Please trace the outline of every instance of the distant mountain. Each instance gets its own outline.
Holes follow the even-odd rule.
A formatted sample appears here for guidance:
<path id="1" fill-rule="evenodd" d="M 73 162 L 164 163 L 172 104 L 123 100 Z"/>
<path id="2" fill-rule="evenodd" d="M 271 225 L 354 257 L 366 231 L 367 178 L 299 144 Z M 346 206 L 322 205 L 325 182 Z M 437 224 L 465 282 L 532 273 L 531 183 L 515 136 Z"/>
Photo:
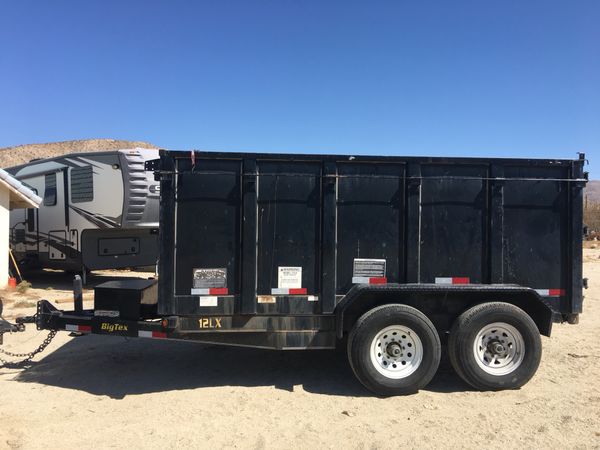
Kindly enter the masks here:
<path id="1" fill-rule="evenodd" d="M 77 140 L 39 144 L 29 144 L 11 147 L 0 148 L 0 167 L 4 168 L 26 163 L 33 159 L 53 157 L 76 152 L 88 152 L 114 150 L 139 147 L 140 148 L 157 149 L 158 147 L 150 143 L 141 141 L 133 141 L 109 139 L 90 139 L 86 140 Z M 600 204 L 600 180 L 593 180 L 588 182 L 584 194 L 587 198 L 588 203 Z"/>
<path id="2" fill-rule="evenodd" d="M 139 148 L 158 149 L 155 145 L 146 142 L 109 139 L 90 139 L 88 140 L 77 140 L 39 144 L 29 144 L 12 147 L 0 148 L 0 167 L 4 168 L 26 163 L 33 159 L 54 157 L 66 154 L 80 152 L 89 152 L 113 150 L 132 148 Z"/>
<path id="3" fill-rule="evenodd" d="M 600 204 L 600 180 L 593 180 L 588 182 L 586 187 L 584 191 L 584 198 L 588 197 L 587 198 L 588 203 L 593 203 Z"/>

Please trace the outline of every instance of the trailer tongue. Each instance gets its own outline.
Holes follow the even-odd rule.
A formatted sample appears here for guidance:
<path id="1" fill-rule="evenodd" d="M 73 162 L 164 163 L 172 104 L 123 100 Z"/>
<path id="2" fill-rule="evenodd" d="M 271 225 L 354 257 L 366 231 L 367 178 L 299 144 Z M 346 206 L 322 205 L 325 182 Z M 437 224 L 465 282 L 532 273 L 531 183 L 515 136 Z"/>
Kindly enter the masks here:
<path id="1" fill-rule="evenodd" d="M 6 333 L 11 333 L 18 332 L 19 328 L 16 324 L 12 324 L 4 319 L 0 317 L 0 345 L 3 344 L 3 334 Z"/>
<path id="2" fill-rule="evenodd" d="M 541 334 L 550 335 L 553 322 L 575 322 L 582 309 L 582 190 L 586 181 L 583 156 L 576 160 L 369 157 L 161 152 L 161 159 L 147 164 L 160 182 L 160 239 L 159 280 L 115 280 L 95 287 L 94 309 L 83 309 L 77 285 L 73 311 L 58 310 L 46 300 L 39 301 L 36 315 L 19 322 L 34 322 L 39 329 L 157 339 L 178 339 L 208 343 L 276 349 L 332 349 L 345 344 L 354 374 L 367 388 L 382 396 L 413 392 L 427 385 L 438 368 L 443 344 L 459 376 L 479 390 L 519 388 L 533 376 L 541 358 Z"/>

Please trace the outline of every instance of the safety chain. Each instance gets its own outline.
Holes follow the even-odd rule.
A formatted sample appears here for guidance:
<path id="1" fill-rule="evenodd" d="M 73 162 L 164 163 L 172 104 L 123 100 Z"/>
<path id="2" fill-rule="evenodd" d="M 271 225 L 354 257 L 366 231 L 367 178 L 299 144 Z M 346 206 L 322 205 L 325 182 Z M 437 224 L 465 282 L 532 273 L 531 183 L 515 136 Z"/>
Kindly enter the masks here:
<path id="1" fill-rule="evenodd" d="M 32 360 L 39 353 L 43 352 L 57 334 L 57 330 L 51 330 L 47 336 L 41 344 L 34 350 L 30 352 L 24 353 L 15 353 L 4 350 L 0 347 L 0 353 L 6 355 L 10 357 L 19 358 L 24 358 L 19 361 L 8 361 L 0 357 L 0 367 L 5 366 L 20 366 L 24 365 Z"/>

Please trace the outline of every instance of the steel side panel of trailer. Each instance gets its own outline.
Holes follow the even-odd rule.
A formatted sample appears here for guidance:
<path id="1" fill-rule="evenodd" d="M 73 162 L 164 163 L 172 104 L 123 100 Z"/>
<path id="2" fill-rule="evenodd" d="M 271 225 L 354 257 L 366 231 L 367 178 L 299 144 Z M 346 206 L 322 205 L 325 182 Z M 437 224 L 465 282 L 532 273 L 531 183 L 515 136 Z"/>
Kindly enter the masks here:
<path id="1" fill-rule="evenodd" d="M 355 259 L 385 261 L 384 283 L 421 283 L 516 284 L 536 289 L 553 310 L 562 314 L 581 313 L 582 295 L 581 258 L 583 160 L 366 157 L 213 153 L 161 151 L 161 178 L 159 315 L 212 315 L 265 314 L 304 315 L 333 313 L 337 302 L 357 282 Z M 214 287 L 195 286 L 194 274 L 213 272 L 221 274 Z"/>

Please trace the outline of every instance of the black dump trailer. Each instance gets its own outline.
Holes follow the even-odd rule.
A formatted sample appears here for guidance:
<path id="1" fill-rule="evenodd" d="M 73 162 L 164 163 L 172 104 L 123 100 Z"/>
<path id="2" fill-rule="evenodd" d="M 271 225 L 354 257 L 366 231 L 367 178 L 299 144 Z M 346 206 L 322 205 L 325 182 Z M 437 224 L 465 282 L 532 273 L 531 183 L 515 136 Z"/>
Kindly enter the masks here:
<path id="1" fill-rule="evenodd" d="M 582 310 L 582 192 L 587 178 L 584 155 L 575 160 L 291 155 L 161 151 L 160 159 L 146 164 L 160 182 L 160 253 L 158 281 L 113 282 L 96 287 L 94 310 L 59 311 L 46 301 L 39 302 L 37 315 L 29 319 L 41 329 L 62 330 L 275 349 L 331 349 L 346 345 L 351 368 L 365 387 L 382 396 L 413 392 L 426 385 L 434 375 L 444 350 L 459 375 L 476 389 L 491 390 L 520 387 L 533 376 L 541 359 L 541 335 L 550 335 L 553 322 L 576 323 Z"/>

